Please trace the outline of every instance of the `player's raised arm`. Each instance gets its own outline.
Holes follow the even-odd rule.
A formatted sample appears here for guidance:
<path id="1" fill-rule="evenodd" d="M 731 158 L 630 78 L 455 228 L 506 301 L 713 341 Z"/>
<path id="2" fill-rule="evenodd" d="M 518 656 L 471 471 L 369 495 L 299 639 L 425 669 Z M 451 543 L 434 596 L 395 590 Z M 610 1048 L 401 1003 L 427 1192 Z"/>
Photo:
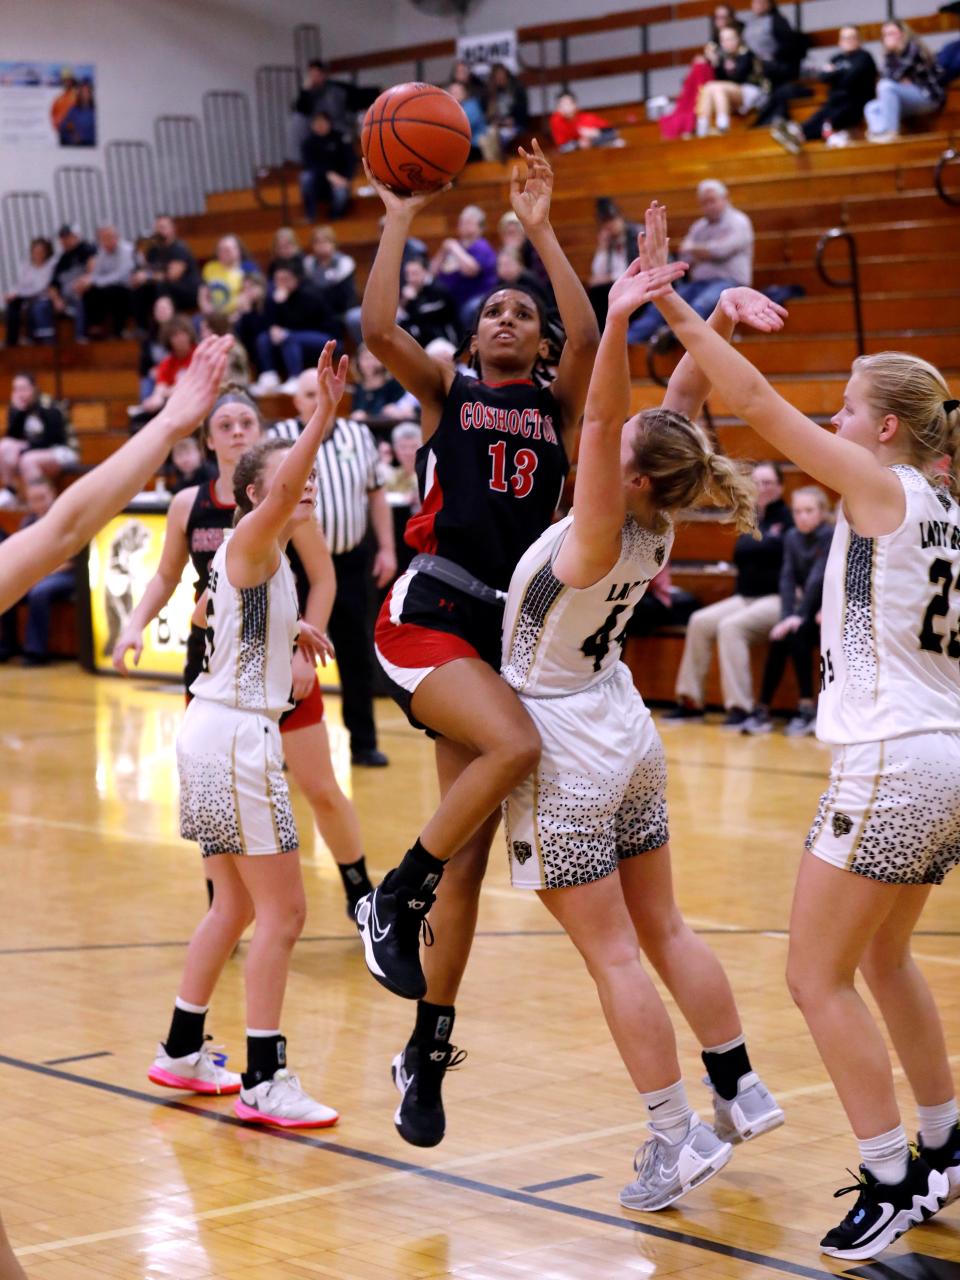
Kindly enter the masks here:
<path id="1" fill-rule="evenodd" d="M 155 418 L 110 457 L 60 495 L 45 517 L 0 545 L 0 609 L 6 609 L 22 597 L 30 586 L 78 553 L 113 515 L 120 511 L 160 467 L 175 441 L 190 433 L 210 409 L 220 386 L 233 336 L 206 339 L 198 346 L 188 369 L 182 374 L 165 406 Z"/>

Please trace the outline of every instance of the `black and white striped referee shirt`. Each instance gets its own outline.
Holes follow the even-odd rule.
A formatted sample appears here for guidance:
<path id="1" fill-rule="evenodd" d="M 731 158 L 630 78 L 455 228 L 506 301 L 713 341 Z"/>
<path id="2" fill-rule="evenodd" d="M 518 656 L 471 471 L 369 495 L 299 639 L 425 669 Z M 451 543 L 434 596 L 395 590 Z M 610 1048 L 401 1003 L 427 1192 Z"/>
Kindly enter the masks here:
<path id="1" fill-rule="evenodd" d="M 369 515 L 368 494 L 383 484 L 375 439 L 366 424 L 338 417 L 333 433 L 321 446 L 317 459 L 318 496 L 317 507 L 323 532 L 331 553 L 340 554 L 354 549 L 365 536 Z M 296 417 L 274 423 L 268 430 L 268 436 L 295 441 L 304 428 Z"/>

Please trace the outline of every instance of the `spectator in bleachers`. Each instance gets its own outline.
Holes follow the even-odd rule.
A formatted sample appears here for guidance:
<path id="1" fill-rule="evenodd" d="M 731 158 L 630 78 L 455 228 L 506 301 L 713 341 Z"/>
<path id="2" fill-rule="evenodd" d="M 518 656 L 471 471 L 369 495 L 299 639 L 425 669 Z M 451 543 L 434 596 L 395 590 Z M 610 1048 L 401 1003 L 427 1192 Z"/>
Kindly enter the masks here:
<path id="1" fill-rule="evenodd" d="M 156 374 L 158 366 L 169 355 L 163 336 L 166 325 L 174 318 L 175 310 L 172 301 L 167 297 L 160 297 L 155 302 L 145 337 L 141 341 L 138 371 L 140 380 L 140 403 L 146 401 L 152 394 L 156 384 Z"/>
<path id="2" fill-rule="evenodd" d="M 328 204 L 328 215 L 333 221 L 343 216 L 351 200 L 351 183 L 356 161 L 353 148 L 343 135 L 334 129 L 329 114 L 319 110 L 310 121 L 310 132 L 301 147 L 302 169 L 299 178 L 305 216 L 311 221 L 316 219 L 319 203 Z"/>
<path id="3" fill-rule="evenodd" d="M 58 129 L 60 145 L 67 147 L 92 147 L 96 145 L 96 106 L 91 82 L 87 79 L 82 79 L 77 86 L 74 100 L 60 122 Z"/>
<path id="4" fill-rule="evenodd" d="M 400 267 L 405 268 L 407 263 L 413 260 L 418 260 L 425 264 L 429 263 L 430 255 L 426 242 L 414 236 L 409 236 L 405 242 Z M 361 306 L 357 305 L 350 308 L 345 318 L 346 328 L 356 347 L 362 343 Z M 382 215 L 379 220 L 379 227 L 382 233 L 385 219 Z"/>
<path id="5" fill-rule="evenodd" d="M 540 292 L 550 305 L 554 305 L 554 293 L 544 264 L 527 236 L 526 231 L 515 212 L 511 209 L 503 214 L 498 223 L 499 249 L 511 249 L 518 255 L 525 269 L 535 278 Z"/>
<path id="6" fill-rule="evenodd" d="M 389 374 L 385 367 L 364 344 L 356 352 L 353 369 L 355 381 L 352 391 L 351 419 L 366 423 L 390 420 L 395 422 L 410 416 L 408 406 L 396 407 L 403 403 L 407 394 L 401 384 Z"/>
<path id="7" fill-rule="evenodd" d="M 932 114 L 943 106 L 946 94 L 942 71 L 931 53 L 903 21 L 891 19 L 883 23 L 881 30 L 884 58 L 877 86 L 877 96 L 866 104 L 867 140 L 876 143 L 892 142 L 899 136 L 902 119 Z"/>
<path id="8" fill-rule="evenodd" d="M 621 276 L 635 256 L 638 230 L 636 225 L 626 220 L 616 203 L 608 197 L 599 197 L 596 202 L 597 229 L 597 245 L 591 263 L 588 287 L 588 293 L 602 331 L 607 315 L 607 298 L 611 285 Z"/>
<path id="9" fill-rule="evenodd" d="M 287 159 L 299 162 L 301 158 L 301 148 L 310 133 L 311 122 L 318 112 L 324 112 L 330 120 L 334 129 L 341 134 L 349 135 L 353 132 L 349 109 L 349 94 L 347 86 L 331 79 L 325 63 L 317 58 L 309 63 L 300 91 L 292 105 L 287 138 Z"/>
<path id="10" fill-rule="evenodd" d="M 666 713 L 666 719 L 680 721 L 704 719 L 705 685 L 715 641 L 718 649 L 723 703 L 727 714 L 723 727 L 741 729 L 754 703 L 749 646 L 766 639 L 780 616 L 779 582 L 785 533 L 792 524 L 791 512 L 783 501 L 783 473 L 776 462 L 757 463 L 752 472 L 757 489 L 759 540 L 747 533 L 737 537 L 733 558 L 737 573 L 734 595 L 695 611 L 689 619 L 676 686 L 677 707 Z"/>
<path id="11" fill-rule="evenodd" d="M 401 422 L 391 430 L 390 440 L 397 465 L 388 465 L 386 469 L 385 492 L 393 517 L 398 576 L 406 571 L 416 552 L 403 541 L 408 520 L 420 511 L 421 505 L 418 480 L 416 473 L 416 455 L 422 443 L 422 430 L 415 422 Z"/>
<path id="12" fill-rule="evenodd" d="M 51 241 L 45 237 L 36 237 L 30 241 L 28 260 L 22 266 L 13 288 L 6 296 L 6 345 L 10 348 L 19 344 L 22 320 L 25 315 L 28 334 L 32 339 L 47 340 L 53 337 L 53 310 L 49 295 L 49 290 L 55 266 L 54 251 Z"/>
<path id="13" fill-rule="evenodd" d="M 89 262 L 87 272 L 74 283 L 74 291 L 78 301 L 75 322 L 77 341 L 85 341 L 89 327 L 109 329 L 117 336 L 121 335 L 131 314 L 132 294 L 131 282 L 135 267 L 135 253 L 133 243 L 121 238 L 116 227 L 108 224 L 97 228 L 97 252 Z"/>
<path id="14" fill-rule="evenodd" d="M 483 104 L 478 97 L 472 95 L 464 84 L 458 81 L 453 81 L 447 87 L 447 91 L 461 104 L 471 129 L 471 149 L 468 157 L 469 161 L 478 161 L 483 159 L 494 160 L 498 159 L 498 148 L 495 135 L 488 122 Z"/>
<path id="15" fill-rule="evenodd" d="M 721 52 L 719 34 L 724 27 L 730 27 L 742 32 L 742 24 L 736 19 L 734 10 L 730 5 L 720 4 L 714 8 L 708 40 L 701 54 L 695 58 L 685 79 L 673 110 L 659 119 L 660 132 L 663 139 L 692 138 L 696 127 L 696 107 L 701 87 L 713 79 L 715 66 L 719 63 Z"/>
<path id="16" fill-rule="evenodd" d="M 175 495 L 183 489 L 202 484 L 216 477 L 217 473 L 215 461 L 206 459 L 198 437 L 198 432 L 176 441 L 172 448 L 165 476 L 166 485 L 170 493 Z M 232 381 L 227 377 L 225 381 Z"/>
<path id="17" fill-rule="evenodd" d="M 357 305 L 356 274 L 356 262 L 350 255 L 340 250 L 334 229 L 329 226 L 319 226 L 313 231 L 310 244 L 310 252 L 304 259 L 305 278 L 315 284 L 323 291 L 327 306 L 342 324 L 351 308 Z"/>
<path id="18" fill-rule="evenodd" d="M 251 366 L 249 356 L 241 342 L 234 342 L 229 352 L 223 382 L 236 384 L 246 389 L 251 380 Z M 223 336 L 233 331 L 229 318 L 221 312 L 213 312 L 209 315 L 201 318 L 199 328 L 201 341 L 208 336 Z"/>
<path id="19" fill-rule="evenodd" d="M 253 272 L 246 276 L 232 317 L 232 327 L 248 358 L 250 364 L 255 365 L 257 358 L 256 344 L 260 336 L 267 328 L 264 314 L 267 292 L 266 278 L 258 272 Z"/>
<path id="20" fill-rule="evenodd" d="M 719 33 L 719 57 L 713 69 L 713 78 L 701 86 L 696 107 L 696 135 L 701 138 L 713 133 L 724 134 L 729 131 L 732 112 L 745 115 L 756 108 L 769 88 L 760 59 L 746 44 L 743 37 L 735 27 L 724 27 Z"/>
<path id="21" fill-rule="evenodd" d="M 424 347 L 435 338 L 440 337 L 457 344 L 460 333 L 457 309 L 449 292 L 434 280 L 422 260 L 411 258 L 402 269 L 402 281 L 397 318 L 399 325 Z"/>
<path id="22" fill-rule="evenodd" d="M 456 83 L 462 85 L 470 97 L 476 98 L 483 106 L 485 102 L 487 90 L 484 80 L 479 76 L 475 72 L 465 60 L 459 58 L 452 66 L 449 78 L 451 84 Z"/>
<path id="23" fill-rule="evenodd" d="M 235 235 L 223 235 L 216 244 L 215 257 L 203 266 L 197 300 L 200 312 L 204 315 L 221 313 L 229 317 L 233 314 L 238 302 L 246 274 L 240 242 Z"/>
<path id="24" fill-rule="evenodd" d="M 484 235 L 486 216 L 480 206 L 468 205 L 459 214 L 456 236 L 446 238 L 432 260 L 430 269 L 436 280 L 454 298 L 462 326 L 469 327 L 474 309 L 481 298 L 493 287 L 496 277 L 496 251 Z"/>
<path id="25" fill-rule="evenodd" d="M 272 243 L 271 256 L 267 270 L 267 280 L 272 283 L 275 271 L 284 267 L 290 267 L 302 274 L 304 269 L 304 257 L 296 231 L 290 227 L 281 227 L 275 232 Z"/>
<path id="26" fill-rule="evenodd" d="M 33 375 L 23 372 L 15 375 L 12 381 L 6 435 L 0 441 L 0 510 L 18 505 L 20 488 L 43 475 L 53 480 L 64 471 L 76 466 L 79 458 L 63 411 L 48 396 L 40 394 Z"/>
<path id="27" fill-rule="evenodd" d="M 804 55 L 809 47 L 809 40 L 804 34 L 795 30 L 779 10 L 775 0 L 751 0 L 751 11 L 745 20 L 742 33 L 744 42 L 751 52 L 760 60 L 764 78 L 771 90 L 797 80 Z M 768 118 L 762 105 L 758 112 L 757 123 L 766 123 Z"/>
<path id="28" fill-rule="evenodd" d="M 160 339 L 166 351 L 164 358 L 157 365 L 153 374 L 154 387 L 149 396 L 129 411 L 132 419 L 139 427 L 160 411 L 172 392 L 178 379 L 191 363 L 197 343 L 197 337 L 192 321 L 186 317 L 174 315 L 164 326 L 160 334 Z"/>
<path id="29" fill-rule="evenodd" d="M 787 736 L 807 736 L 815 732 L 815 706 L 813 690 L 813 655 L 819 640 L 819 619 L 822 600 L 824 574 L 834 532 L 829 502 L 823 490 L 817 486 L 808 486 L 794 491 L 791 502 L 793 525 L 784 536 L 782 564 L 779 583 L 781 617 L 770 631 L 770 644 L 763 673 L 759 700 L 740 731 L 755 735 L 770 732 L 773 727 L 770 711 L 773 697 L 781 681 L 789 658 L 793 662 L 799 693 L 797 711 L 786 727 Z"/>
<path id="30" fill-rule="evenodd" d="M 153 234 L 144 254 L 144 265 L 135 270 L 130 283 L 133 289 L 133 315 L 139 329 L 145 330 L 156 298 L 161 295 L 171 297 L 176 311 L 191 311 L 196 307 L 199 282 L 199 274 L 195 258 L 186 243 L 177 237 L 174 220 L 168 214 L 160 214 L 155 218 Z"/>
<path id="31" fill-rule="evenodd" d="M 89 262 L 95 256 L 96 247 L 83 238 L 78 227 L 72 224 L 62 224 L 57 234 L 61 250 L 54 267 L 48 295 L 56 314 L 75 314 L 77 299 L 73 290 L 74 283 L 85 274 Z"/>
<path id="32" fill-rule="evenodd" d="M 522 289 L 532 290 L 535 296 L 540 296 L 539 283 L 532 273 L 526 270 L 520 257 L 516 250 L 511 248 L 504 248 L 498 253 L 496 262 L 497 272 L 496 287 L 508 288 L 515 287 Z"/>
<path id="33" fill-rule="evenodd" d="M 874 97 L 878 70 L 871 54 L 862 47 L 859 29 L 851 24 L 839 29 L 839 51 L 831 57 L 828 67 L 816 71 L 814 77 L 830 86 L 826 103 L 801 124 L 787 119 L 772 127 L 771 136 L 791 153 L 797 154 L 806 142 L 823 139 L 828 146 L 846 146 L 849 141 L 849 129 L 861 123 L 867 102 Z"/>
<path id="34" fill-rule="evenodd" d="M 24 637 L 23 662 L 24 666 L 42 666 L 49 661 L 49 639 L 53 605 L 59 601 L 71 600 L 75 594 L 76 580 L 75 562 L 70 559 L 38 581 L 29 589 L 21 602 L 28 606 Z M 19 528 L 25 529 L 43 517 L 50 509 L 57 497 L 57 489 L 52 480 L 42 474 L 37 474 L 24 486 L 28 512 Z M 0 650 L 0 663 L 14 656 L 18 650 L 16 630 L 16 606 L 3 616 L 0 631 L 3 638 Z"/>
<path id="35" fill-rule="evenodd" d="M 315 285 L 304 280 L 302 266 L 292 263 L 274 270 L 271 289 L 267 297 L 264 309 L 265 329 L 256 340 L 257 364 L 261 375 L 251 389 L 252 394 L 261 395 L 278 390 L 285 394 L 295 394 L 299 375 L 307 365 L 316 362 L 324 345 L 339 333 L 339 321 L 328 309 L 322 291 Z M 286 380 L 282 382 L 279 369 L 282 365 Z"/>
<path id="36" fill-rule="evenodd" d="M 674 288 L 704 319 L 712 313 L 724 289 L 739 286 L 748 286 L 752 284 L 754 231 L 750 218 L 731 204 L 726 186 L 718 180 L 707 179 L 698 183 L 697 194 L 703 216 L 694 222 L 680 246 L 679 257 L 691 265 L 687 278 Z M 657 335 L 664 348 L 672 344 L 672 336 L 663 325 L 659 313 L 652 304 L 648 304 L 631 322 L 629 329 L 630 343 L 642 343 Z"/>
<path id="37" fill-rule="evenodd" d="M 529 125 L 529 109 L 527 91 L 516 75 L 502 63 L 498 62 L 491 65 L 487 83 L 487 118 L 493 129 L 501 152 L 510 152 L 520 137 L 527 132 Z"/>
<path id="38" fill-rule="evenodd" d="M 580 109 L 576 96 L 570 90 L 564 90 L 557 97 L 554 112 L 550 115 L 549 127 L 554 144 L 560 152 L 568 152 L 599 147 L 622 147 L 626 144 L 612 125 L 601 116 Z"/>

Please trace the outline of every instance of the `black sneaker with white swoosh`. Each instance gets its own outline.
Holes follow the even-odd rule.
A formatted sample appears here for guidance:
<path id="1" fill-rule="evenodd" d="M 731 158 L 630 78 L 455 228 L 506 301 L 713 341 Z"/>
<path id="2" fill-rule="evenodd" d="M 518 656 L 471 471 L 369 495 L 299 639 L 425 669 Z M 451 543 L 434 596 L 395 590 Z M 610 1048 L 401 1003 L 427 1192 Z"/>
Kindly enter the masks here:
<path id="1" fill-rule="evenodd" d="M 845 1260 L 861 1260 L 875 1257 L 911 1227 L 933 1216 L 945 1202 L 949 1189 L 949 1181 L 946 1174 L 930 1167 L 927 1162 L 912 1150 L 906 1176 L 899 1184 L 882 1184 L 861 1164 L 856 1183 L 835 1192 L 835 1197 L 858 1191 L 858 1199 L 842 1222 L 822 1239 L 821 1248 L 824 1253 Z"/>
<path id="2" fill-rule="evenodd" d="M 356 909 L 355 918 L 363 945 L 366 965 L 376 980 L 393 993 L 407 999 L 421 999 L 426 993 L 427 986 L 420 961 L 419 949 L 421 932 L 427 945 L 432 944 L 432 932 L 426 918 L 436 896 L 426 884 L 414 891 L 396 883 L 395 872 L 391 871 L 380 885 L 359 900 Z"/>
<path id="3" fill-rule="evenodd" d="M 421 1147 L 433 1147 L 441 1142 L 445 1133 L 445 1113 L 442 1100 L 441 1089 L 446 1071 L 458 1067 L 466 1057 L 466 1052 L 444 1041 L 426 1041 L 421 1043 L 411 1042 L 394 1058 L 391 1069 L 394 1082 L 402 1097 L 394 1116 L 394 1122 L 400 1136 L 410 1144 Z"/>
<path id="4" fill-rule="evenodd" d="M 957 1123 L 946 1143 L 936 1148 L 927 1147 L 922 1140 L 918 1139 L 919 1152 L 922 1158 L 934 1169 L 947 1174 L 950 1185 L 946 1203 L 950 1203 L 960 1197 L 960 1123 Z"/>

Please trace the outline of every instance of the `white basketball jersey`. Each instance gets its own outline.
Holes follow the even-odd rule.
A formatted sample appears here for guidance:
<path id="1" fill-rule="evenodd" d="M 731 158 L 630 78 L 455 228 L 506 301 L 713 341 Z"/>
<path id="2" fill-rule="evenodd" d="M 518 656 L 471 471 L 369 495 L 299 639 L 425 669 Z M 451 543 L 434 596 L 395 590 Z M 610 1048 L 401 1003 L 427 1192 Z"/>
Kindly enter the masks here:
<path id="1" fill-rule="evenodd" d="M 631 517 L 622 529 L 620 558 L 604 579 L 587 588 L 574 588 L 561 583 L 553 573 L 554 561 L 575 517 L 571 515 L 548 528 L 522 557 L 512 575 L 504 614 L 502 676 L 519 693 L 535 697 L 563 696 L 590 688 L 607 678 L 620 659 L 626 628 L 634 608 L 650 582 L 667 562 L 674 535 L 671 528 L 661 535 L 644 529 Z"/>
<path id="2" fill-rule="evenodd" d="M 898 530 L 872 539 L 855 533 L 840 508 L 825 575 L 821 635 L 821 686 L 817 726 L 818 738 L 831 744 L 856 744 L 933 731 L 960 731 L 960 507 L 943 487 L 934 486 L 915 468 L 900 464 L 891 468 L 904 487 L 907 514 Z"/>
<path id="3" fill-rule="evenodd" d="M 224 543 L 216 552 L 210 566 L 206 611 L 205 650 L 202 672 L 189 689 L 196 696 L 239 709 L 255 711 L 275 719 L 292 705 L 292 655 L 299 628 L 299 615 L 295 579 L 286 555 L 281 554 L 279 567 L 268 581 L 252 588 L 235 588 L 227 577 L 226 558 L 228 543 Z"/>

